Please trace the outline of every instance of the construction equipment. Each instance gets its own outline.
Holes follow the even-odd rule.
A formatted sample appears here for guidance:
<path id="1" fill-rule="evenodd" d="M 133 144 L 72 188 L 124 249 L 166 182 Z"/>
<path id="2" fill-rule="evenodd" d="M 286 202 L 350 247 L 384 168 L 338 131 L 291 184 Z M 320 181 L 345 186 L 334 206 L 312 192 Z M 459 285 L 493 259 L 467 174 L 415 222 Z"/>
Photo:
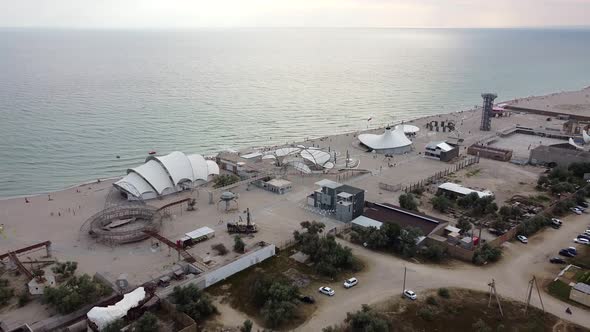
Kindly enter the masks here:
<path id="1" fill-rule="evenodd" d="M 255 233 L 258 231 L 257 227 L 255 223 L 251 222 L 251 217 L 250 213 L 249 208 L 243 213 L 246 213 L 246 220 L 245 224 L 241 216 L 239 216 L 239 221 L 228 221 L 227 226 L 228 233 L 244 233 L 248 234 L 251 233 Z"/>

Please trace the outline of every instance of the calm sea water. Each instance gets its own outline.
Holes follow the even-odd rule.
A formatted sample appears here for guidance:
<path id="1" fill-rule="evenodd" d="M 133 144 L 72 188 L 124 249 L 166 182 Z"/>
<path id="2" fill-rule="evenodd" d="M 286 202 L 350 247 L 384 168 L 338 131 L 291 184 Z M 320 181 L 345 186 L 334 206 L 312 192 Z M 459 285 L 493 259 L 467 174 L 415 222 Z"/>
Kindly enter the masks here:
<path id="1" fill-rule="evenodd" d="M 382 29 L 207 29 L 186 31 L 0 30 L 0 197 L 28 194 L 54 190 L 96 178 L 122 175 L 128 167 L 141 164 L 150 150 L 166 153 L 174 150 L 207 154 L 223 149 L 270 144 L 364 128 L 368 117 L 372 115 L 374 123 L 383 123 L 436 113 L 456 111 L 481 104 L 481 91 L 497 91 L 500 100 L 564 90 L 578 89 L 590 85 L 590 30 L 438 30 Z"/>

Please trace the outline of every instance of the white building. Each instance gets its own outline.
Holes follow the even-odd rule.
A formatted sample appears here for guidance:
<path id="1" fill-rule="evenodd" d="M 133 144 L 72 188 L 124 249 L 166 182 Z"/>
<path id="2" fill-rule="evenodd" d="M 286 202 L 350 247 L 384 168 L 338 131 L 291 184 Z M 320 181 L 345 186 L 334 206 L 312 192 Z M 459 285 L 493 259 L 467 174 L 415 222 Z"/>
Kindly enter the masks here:
<path id="1" fill-rule="evenodd" d="M 402 154 L 412 150 L 412 141 L 406 137 L 403 126 L 398 126 L 394 129 L 387 127 L 382 135 L 369 134 L 362 134 L 357 137 L 363 145 L 380 154 Z"/>
<path id="2" fill-rule="evenodd" d="M 460 197 L 466 196 L 472 193 L 475 193 L 481 198 L 489 196 L 493 196 L 493 193 L 489 191 L 479 191 L 468 188 L 455 183 L 448 182 L 441 184 L 438 188 L 439 192 L 451 194 Z"/>
<path id="3" fill-rule="evenodd" d="M 164 156 L 151 156 L 147 158 L 145 164 L 138 167 L 127 170 L 127 175 L 113 184 L 117 189 L 127 196 L 128 200 L 144 200 L 158 197 L 189 189 L 208 181 L 210 175 L 219 175 L 219 168 L 215 161 L 209 160 L 205 160 L 204 157 L 198 154 L 186 155 L 181 152 L 176 151 Z"/>

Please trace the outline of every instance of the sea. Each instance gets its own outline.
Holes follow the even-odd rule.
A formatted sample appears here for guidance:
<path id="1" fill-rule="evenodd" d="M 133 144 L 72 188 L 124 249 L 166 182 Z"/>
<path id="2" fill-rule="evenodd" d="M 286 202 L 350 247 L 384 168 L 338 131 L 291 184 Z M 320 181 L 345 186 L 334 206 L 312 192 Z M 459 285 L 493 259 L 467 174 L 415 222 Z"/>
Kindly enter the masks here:
<path id="1" fill-rule="evenodd" d="M 125 175 L 125 169 L 143 164 L 149 150 L 164 154 L 175 150 L 208 155 L 221 150 L 286 143 L 331 134 L 347 132 L 428 115 L 470 109 L 482 103 L 481 92 L 496 92 L 499 101 L 568 90 L 577 90 L 590 85 L 590 29 L 364 29 L 358 28 L 322 29 L 302 28 L 236 29 L 149 30 L 0 29 L 0 197 L 20 196 L 53 191 L 86 181 Z"/>

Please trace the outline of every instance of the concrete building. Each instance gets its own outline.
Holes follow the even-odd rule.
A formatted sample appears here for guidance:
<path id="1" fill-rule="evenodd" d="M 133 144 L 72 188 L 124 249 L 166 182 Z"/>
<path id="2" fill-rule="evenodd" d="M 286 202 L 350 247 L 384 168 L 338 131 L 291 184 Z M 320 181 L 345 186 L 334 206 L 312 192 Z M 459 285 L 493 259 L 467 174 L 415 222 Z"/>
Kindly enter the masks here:
<path id="1" fill-rule="evenodd" d="M 448 225 L 446 221 L 414 211 L 410 211 L 387 203 L 382 203 L 384 204 L 367 202 L 363 217 L 375 221 L 382 223 L 392 223 L 396 224 L 402 228 L 413 227 L 419 229 L 425 238 L 426 237 L 439 233 L 443 233 L 444 227 Z"/>
<path id="2" fill-rule="evenodd" d="M 443 141 L 439 141 L 435 142 L 431 142 L 426 145 L 424 155 L 427 158 L 438 160 L 445 162 L 448 162 L 459 156 L 459 149 L 455 146 Z"/>
<path id="3" fill-rule="evenodd" d="M 584 283 L 578 282 L 571 289 L 569 298 L 572 300 L 582 304 L 586 306 L 590 307 L 590 285 Z"/>
<path id="4" fill-rule="evenodd" d="M 313 206 L 322 210 L 326 210 L 335 214 L 336 219 L 346 222 L 349 222 L 363 213 L 364 203 L 364 190 L 350 186 L 341 184 L 330 180 L 325 179 L 315 183 L 320 187 L 311 195 L 313 198 Z"/>
<path id="5" fill-rule="evenodd" d="M 366 217 L 361 215 L 353 220 L 352 221 L 352 228 L 367 229 L 371 227 L 373 227 L 377 229 L 380 229 L 383 223 L 379 221 Z"/>
<path id="6" fill-rule="evenodd" d="M 529 159 L 529 163 L 533 165 L 543 165 L 552 166 L 557 165 L 566 167 L 575 162 L 588 162 L 590 159 L 590 151 L 582 151 L 568 146 L 568 143 L 563 144 L 548 146 L 539 146 L 531 150 Z"/>
<path id="7" fill-rule="evenodd" d="M 269 191 L 279 194 L 283 194 L 291 190 L 292 188 L 292 184 L 290 181 L 282 179 L 273 179 L 266 182 L 265 183 L 266 187 L 265 188 Z"/>
<path id="8" fill-rule="evenodd" d="M 509 161 L 512 159 L 513 151 L 511 150 L 497 148 L 489 146 L 475 144 L 468 147 L 468 154 L 478 156 L 482 158 L 491 159 L 501 161 Z"/>
<path id="9" fill-rule="evenodd" d="M 31 279 L 27 284 L 30 294 L 35 295 L 41 295 L 44 293 L 44 289 L 47 287 L 52 287 L 56 286 L 55 276 L 51 275 L 45 275 L 40 281 L 36 278 Z"/>

